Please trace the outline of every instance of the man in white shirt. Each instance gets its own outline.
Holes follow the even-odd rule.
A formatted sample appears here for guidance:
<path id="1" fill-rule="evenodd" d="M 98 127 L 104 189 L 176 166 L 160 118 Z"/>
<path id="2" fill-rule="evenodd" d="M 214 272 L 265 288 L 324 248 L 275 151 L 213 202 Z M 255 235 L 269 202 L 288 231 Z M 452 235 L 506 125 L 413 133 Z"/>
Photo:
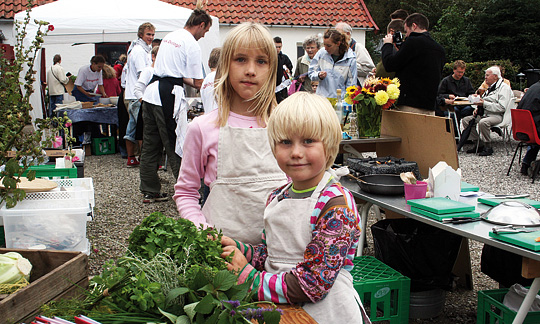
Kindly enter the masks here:
<path id="1" fill-rule="evenodd" d="M 103 85 L 102 70 L 105 63 L 104 57 L 100 55 L 96 55 L 91 58 L 90 65 L 83 66 L 79 69 L 75 83 L 75 87 L 72 91 L 72 95 L 79 101 L 84 102 L 93 101 L 97 101 L 97 96 L 93 95 L 95 91 L 96 86 L 99 88 L 100 92 L 104 98 L 108 97 L 104 89 Z"/>
<path id="2" fill-rule="evenodd" d="M 214 95 L 214 82 L 218 63 L 221 52 L 221 48 L 215 48 L 211 51 L 208 63 L 210 70 L 211 68 L 211 73 L 208 74 L 203 81 L 203 83 L 200 90 L 201 98 L 205 113 L 208 113 L 218 108 Z"/>
<path id="3" fill-rule="evenodd" d="M 182 29 L 169 33 L 161 42 L 159 52 L 156 59 L 154 69 L 154 75 L 144 94 L 142 107 L 143 111 L 143 144 L 140 163 L 140 191 L 144 194 L 143 203 L 149 203 L 167 200 L 167 194 L 161 192 L 161 186 L 159 177 L 157 173 L 157 168 L 161 159 L 163 146 L 166 152 L 174 177 L 178 178 L 181 159 L 175 152 L 176 136 L 176 121 L 173 116 L 175 97 L 172 92 L 176 86 L 181 86 L 185 83 L 197 89 L 201 87 L 203 80 L 203 76 L 200 45 L 196 42 L 205 35 L 212 25 L 211 16 L 201 9 L 195 9 Z"/>
<path id="4" fill-rule="evenodd" d="M 63 67 L 61 65 L 61 56 L 57 53 L 53 58 L 53 65 L 47 72 L 47 81 L 49 93 L 49 104 L 48 117 L 52 117 L 57 104 L 61 104 L 63 101 L 63 94 L 66 92 L 64 87 L 69 81 L 69 77 L 72 73 L 65 74 Z"/>
<path id="5" fill-rule="evenodd" d="M 125 106 L 128 107 L 129 120 L 124 138 L 126 141 L 126 148 L 128 157 L 127 162 L 127 167 L 135 167 L 139 165 L 139 161 L 135 158 L 135 151 L 137 144 L 135 136 L 138 116 L 141 105 L 141 100 L 138 100 L 135 94 L 135 86 L 140 75 L 143 69 L 152 64 L 150 54 L 151 48 L 151 44 L 154 38 L 155 32 L 155 28 L 151 23 L 147 22 L 140 25 L 138 29 L 138 39 L 132 43 L 128 51 L 125 94 L 124 99 Z"/>

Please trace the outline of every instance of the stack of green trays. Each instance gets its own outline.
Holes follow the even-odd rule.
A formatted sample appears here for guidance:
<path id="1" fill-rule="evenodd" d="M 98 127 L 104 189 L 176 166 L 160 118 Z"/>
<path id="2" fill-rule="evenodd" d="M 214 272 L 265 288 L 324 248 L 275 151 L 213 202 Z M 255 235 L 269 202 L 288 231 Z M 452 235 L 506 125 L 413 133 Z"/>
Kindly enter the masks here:
<path id="1" fill-rule="evenodd" d="M 479 212 L 475 212 L 475 206 L 445 198 L 439 197 L 431 198 L 408 200 L 407 204 L 411 206 L 411 211 L 431 218 L 440 221 L 444 219 L 458 217 L 466 217 L 475 218 L 480 216 Z"/>

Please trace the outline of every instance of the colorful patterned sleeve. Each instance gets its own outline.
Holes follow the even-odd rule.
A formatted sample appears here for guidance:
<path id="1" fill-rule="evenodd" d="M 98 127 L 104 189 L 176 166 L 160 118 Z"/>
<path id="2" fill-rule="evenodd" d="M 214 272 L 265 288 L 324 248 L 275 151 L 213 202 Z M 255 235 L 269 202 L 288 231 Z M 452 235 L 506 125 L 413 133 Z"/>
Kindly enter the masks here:
<path id="1" fill-rule="evenodd" d="M 304 254 L 304 261 L 299 263 L 292 271 L 299 282 L 300 287 L 313 303 L 325 298 L 332 286 L 341 268 L 348 271 L 353 269 L 353 260 L 361 231 L 359 218 L 353 196 L 347 189 L 338 184 L 333 184 L 320 196 L 312 217 L 313 236 L 312 240 L 308 245 Z M 323 215 L 319 215 L 328 201 L 341 194 L 345 199 L 345 205 L 337 205 L 332 207 Z"/>
<path id="2" fill-rule="evenodd" d="M 322 299 L 328 294 L 341 268 L 350 271 L 353 267 L 352 262 L 360 234 L 359 219 L 354 199 L 350 193 L 339 184 L 335 184 L 330 187 L 320 196 L 312 218 L 313 238 L 306 248 L 303 261 L 298 264 L 291 272 L 285 272 L 274 274 L 263 271 L 259 271 L 251 264 L 246 265 L 239 276 L 239 284 L 249 280 L 253 280 L 252 289 L 257 289 L 258 299 L 280 303 L 292 303 L 288 291 L 287 281 L 294 280 L 311 302 L 316 302 Z M 342 193 L 345 199 L 345 204 L 333 206 L 320 217 L 319 215 L 328 201 Z M 263 244 L 265 253 L 267 247 Z M 257 252 L 253 252 L 254 257 Z"/>

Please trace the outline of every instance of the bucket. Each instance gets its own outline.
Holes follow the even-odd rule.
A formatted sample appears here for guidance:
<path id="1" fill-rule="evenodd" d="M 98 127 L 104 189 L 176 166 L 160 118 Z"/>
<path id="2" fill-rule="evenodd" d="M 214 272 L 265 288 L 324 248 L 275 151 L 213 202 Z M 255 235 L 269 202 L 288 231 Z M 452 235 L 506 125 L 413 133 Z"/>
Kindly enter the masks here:
<path id="1" fill-rule="evenodd" d="M 417 183 L 416 184 L 412 184 L 404 183 L 404 189 L 405 199 L 406 201 L 412 199 L 421 199 L 426 198 L 427 186 L 427 182 L 421 181 L 417 181 Z"/>
<path id="2" fill-rule="evenodd" d="M 445 291 L 442 289 L 436 289 L 432 290 L 416 292 L 410 291 L 410 299 L 409 318 L 418 319 L 428 319 L 436 317 L 440 315 L 444 307 L 446 295 Z"/>

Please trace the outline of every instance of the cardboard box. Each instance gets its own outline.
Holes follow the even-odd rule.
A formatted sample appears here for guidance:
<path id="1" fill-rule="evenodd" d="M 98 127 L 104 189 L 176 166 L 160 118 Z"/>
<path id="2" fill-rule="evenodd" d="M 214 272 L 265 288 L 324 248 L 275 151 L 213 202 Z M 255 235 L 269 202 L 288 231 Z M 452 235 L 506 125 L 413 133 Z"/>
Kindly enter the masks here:
<path id="1" fill-rule="evenodd" d="M 71 298 L 81 296 L 84 289 L 88 288 L 88 256 L 82 253 L 77 252 L 11 249 L 0 249 L 0 253 L 6 253 L 12 251 L 19 253 L 30 261 L 33 266 L 30 279 L 30 285 L 4 298 L 0 297 L 0 323 L 11 323 L 30 322 L 34 316 L 38 314 L 41 306 L 50 301 L 62 298 Z"/>

